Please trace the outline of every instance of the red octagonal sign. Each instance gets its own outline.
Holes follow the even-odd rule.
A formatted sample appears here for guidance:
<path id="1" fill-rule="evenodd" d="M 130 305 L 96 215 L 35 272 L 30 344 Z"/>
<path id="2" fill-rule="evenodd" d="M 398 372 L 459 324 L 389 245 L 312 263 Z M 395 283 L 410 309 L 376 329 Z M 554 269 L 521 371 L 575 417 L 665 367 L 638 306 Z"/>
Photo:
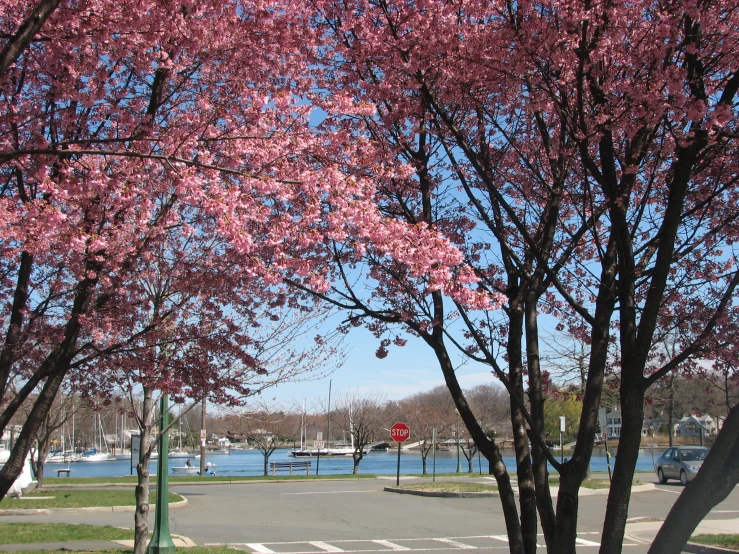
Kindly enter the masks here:
<path id="1" fill-rule="evenodd" d="M 397 423 L 392 426 L 390 430 L 390 434 L 392 439 L 397 442 L 402 443 L 409 439 L 410 435 L 410 430 L 407 424 L 403 423 Z"/>

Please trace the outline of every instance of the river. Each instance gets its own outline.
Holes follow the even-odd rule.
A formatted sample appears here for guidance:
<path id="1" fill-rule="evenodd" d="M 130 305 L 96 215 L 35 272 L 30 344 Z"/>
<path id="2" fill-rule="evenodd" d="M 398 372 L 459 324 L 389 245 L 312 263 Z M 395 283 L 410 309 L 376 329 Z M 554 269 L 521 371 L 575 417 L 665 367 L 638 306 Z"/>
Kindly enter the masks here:
<path id="1" fill-rule="evenodd" d="M 263 475 L 263 454 L 258 450 L 232 450 L 230 454 L 218 454 L 208 455 L 207 461 L 216 465 L 216 474 L 220 476 L 239 475 Z M 117 461 L 63 464 L 55 463 L 45 463 L 45 475 L 54 477 L 57 469 L 70 468 L 72 477 L 113 476 L 122 476 L 132 474 L 130 459 Z M 397 469 L 397 449 L 386 452 L 372 452 L 363 458 L 359 467 L 359 472 L 365 474 L 395 474 Z M 315 474 L 317 465 L 319 474 L 350 474 L 353 467 L 351 457 L 321 458 L 317 464 L 315 458 L 311 458 L 312 464 L 311 473 Z M 400 470 L 401 474 L 422 474 L 422 460 L 419 451 L 404 451 L 401 453 Z M 454 450 L 436 453 L 436 473 L 451 473 L 457 470 L 457 454 Z M 640 451 L 636 470 L 653 471 L 653 459 L 651 450 L 645 449 Z M 595 450 L 591 463 L 591 471 L 607 471 L 606 458 L 602 450 Z M 280 462 L 297 460 L 288 455 L 290 449 L 277 449 L 270 457 L 270 462 Z M 479 459 L 476 457 L 473 464 L 474 472 L 487 473 L 487 464 L 484 458 Z M 512 451 L 502 451 L 511 455 L 503 457 L 509 471 L 515 472 L 515 459 Z M 185 466 L 185 458 L 170 459 L 170 466 Z M 428 472 L 432 473 L 434 462 L 430 453 L 427 459 Z M 461 455 L 462 472 L 468 472 L 468 461 Z M 152 473 L 156 473 L 156 460 L 150 466 Z M 659 456 L 664 449 L 660 448 L 654 452 L 654 457 Z M 193 465 L 199 465 L 199 460 L 192 459 Z"/>

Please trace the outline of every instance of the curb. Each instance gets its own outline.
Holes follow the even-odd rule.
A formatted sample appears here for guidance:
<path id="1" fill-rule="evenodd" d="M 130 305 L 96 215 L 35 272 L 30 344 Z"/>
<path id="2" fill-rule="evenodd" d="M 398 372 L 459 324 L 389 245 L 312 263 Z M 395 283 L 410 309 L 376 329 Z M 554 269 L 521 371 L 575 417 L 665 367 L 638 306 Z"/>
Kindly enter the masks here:
<path id="1" fill-rule="evenodd" d="M 30 515 L 63 514 L 88 513 L 111 513 L 132 512 L 136 512 L 136 506 L 112 506 L 108 507 L 89 507 L 67 508 L 50 508 L 28 509 L 18 509 L 0 510 L 0 517 L 5 516 Z M 183 496 L 181 501 L 169 503 L 169 508 L 180 508 L 188 505 L 188 500 Z M 154 508 L 156 504 L 149 504 L 150 509 Z"/>
<path id="2" fill-rule="evenodd" d="M 168 486 L 171 488 L 177 486 L 224 485 L 224 484 L 235 485 L 240 485 L 293 482 L 305 482 L 316 481 L 316 479 L 272 479 L 268 480 L 224 480 L 181 482 L 175 482 L 169 481 Z M 70 484 L 56 484 L 45 485 L 42 490 L 57 490 L 107 488 L 113 487 L 122 488 L 134 488 L 138 485 L 135 483 L 98 483 L 92 484 L 78 483 Z M 368 481 L 379 477 L 370 477 L 361 479 L 351 478 L 342 478 L 323 479 L 319 481 Z M 155 488 L 155 482 L 151 482 L 150 488 Z"/>
<path id="3" fill-rule="evenodd" d="M 687 552 L 694 554 L 712 554 L 735 553 L 739 551 L 733 549 L 729 549 L 716 546 L 706 545 L 700 544 L 698 543 L 688 542 L 683 549 L 686 553 Z"/>
<path id="4" fill-rule="evenodd" d="M 419 496 L 430 497 L 455 498 L 481 498 L 498 497 L 500 493 L 496 492 L 441 492 L 425 491 L 414 489 L 403 489 L 395 487 L 385 487 L 383 491 L 401 494 L 407 494 Z"/>

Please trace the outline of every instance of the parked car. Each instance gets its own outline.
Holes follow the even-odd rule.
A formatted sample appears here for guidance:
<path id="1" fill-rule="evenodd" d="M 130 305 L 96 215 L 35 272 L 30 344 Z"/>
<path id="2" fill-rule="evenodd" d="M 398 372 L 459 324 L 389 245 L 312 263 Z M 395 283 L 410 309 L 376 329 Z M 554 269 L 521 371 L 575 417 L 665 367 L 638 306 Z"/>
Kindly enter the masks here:
<path id="1" fill-rule="evenodd" d="M 679 479 L 682 484 L 685 485 L 694 478 L 709 452 L 708 448 L 693 446 L 681 446 L 669 448 L 655 462 L 655 468 L 659 481 L 664 484 L 670 479 Z"/>

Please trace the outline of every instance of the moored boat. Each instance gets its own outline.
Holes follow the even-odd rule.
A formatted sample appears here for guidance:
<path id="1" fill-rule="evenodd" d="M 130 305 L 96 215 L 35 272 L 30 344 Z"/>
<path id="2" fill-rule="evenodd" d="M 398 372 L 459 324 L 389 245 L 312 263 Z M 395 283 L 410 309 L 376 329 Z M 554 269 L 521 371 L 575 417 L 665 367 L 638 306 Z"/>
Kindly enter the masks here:
<path id="1" fill-rule="evenodd" d="M 171 467 L 172 473 L 179 475 L 195 475 L 199 474 L 199 468 L 197 467 L 181 466 L 183 467 Z"/>
<path id="2" fill-rule="evenodd" d="M 96 462 L 115 461 L 115 457 L 111 457 L 108 453 L 104 453 L 93 451 L 88 452 L 90 453 L 86 453 L 72 461 L 78 462 L 89 463 Z"/>

